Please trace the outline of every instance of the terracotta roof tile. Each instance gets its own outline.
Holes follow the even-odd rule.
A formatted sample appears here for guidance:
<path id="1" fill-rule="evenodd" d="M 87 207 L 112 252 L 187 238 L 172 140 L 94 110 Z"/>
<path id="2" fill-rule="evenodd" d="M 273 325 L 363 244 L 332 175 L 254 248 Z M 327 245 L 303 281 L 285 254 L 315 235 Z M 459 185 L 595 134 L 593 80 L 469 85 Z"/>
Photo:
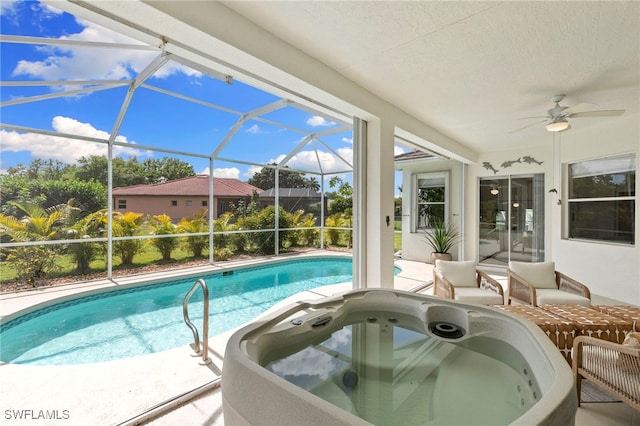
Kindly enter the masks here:
<path id="1" fill-rule="evenodd" d="M 137 185 L 113 189 L 113 195 L 123 196 L 126 195 L 143 195 L 156 196 L 179 195 L 207 196 L 209 192 L 209 177 L 206 175 L 199 175 L 156 184 L 142 185 Z M 218 178 L 214 177 L 214 194 L 217 196 L 242 196 L 251 195 L 255 189 L 259 193 L 261 189 L 236 179 L 228 178 Z"/>

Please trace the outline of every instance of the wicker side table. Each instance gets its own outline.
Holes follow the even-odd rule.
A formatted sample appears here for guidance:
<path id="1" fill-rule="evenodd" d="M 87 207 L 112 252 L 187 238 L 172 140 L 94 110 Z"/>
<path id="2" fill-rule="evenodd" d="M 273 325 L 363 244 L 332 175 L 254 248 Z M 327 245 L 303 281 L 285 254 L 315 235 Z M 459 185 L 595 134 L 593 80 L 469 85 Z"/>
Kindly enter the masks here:
<path id="1" fill-rule="evenodd" d="M 532 322 L 542 329 L 556 346 L 567 361 L 571 365 L 571 356 L 574 338 L 576 337 L 577 327 L 572 321 L 538 308 L 527 305 L 496 305 L 493 307 L 512 313 Z"/>
<path id="2" fill-rule="evenodd" d="M 597 310 L 592 308 L 579 305 L 541 305 L 540 308 L 548 312 L 552 313 L 575 323 L 577 328 L 577 334 L 580 335 L 590 336 L 617 343 L 622 343 L 628 333 L 633 330 L 633 323 L 629 320 L 622 319 Z"/>
<path id="3" fill-rule="evenodd" d="M 599 311 L 615 317 L 623 319 L 627 321 L 631 321 L 633 325 L 633 331 L 640 332 L 640 307 L 631 306 L 625 305 L 597 305 L 591 307 Z"/>

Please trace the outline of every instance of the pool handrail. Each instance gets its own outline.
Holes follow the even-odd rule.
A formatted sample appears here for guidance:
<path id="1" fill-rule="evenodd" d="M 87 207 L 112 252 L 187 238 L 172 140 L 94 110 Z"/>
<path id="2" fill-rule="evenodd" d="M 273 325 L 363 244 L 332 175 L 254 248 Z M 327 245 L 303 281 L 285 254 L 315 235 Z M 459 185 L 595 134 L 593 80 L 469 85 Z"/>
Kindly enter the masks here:
<path id="1" fill-rule="evenodd" d="M 194 347 L 195 355 L 201 355 L 203 364 L 208 364 L 212 362 L 208 355 L 208 326 L 209 304 L 209 294 L 207 286 L 203 279 L 197 279 L 183 300 L 183 317 L 186 324 L 192 331 L 194 338 Z M 188 312 L 188 304 L 190 297 L 194 294 L 198 287 L 202 288 L 203 294 L 203 330 L 202 349 L 200 346 L 200 341 L 198 331 L 194 324 L 190 320 Z"/>

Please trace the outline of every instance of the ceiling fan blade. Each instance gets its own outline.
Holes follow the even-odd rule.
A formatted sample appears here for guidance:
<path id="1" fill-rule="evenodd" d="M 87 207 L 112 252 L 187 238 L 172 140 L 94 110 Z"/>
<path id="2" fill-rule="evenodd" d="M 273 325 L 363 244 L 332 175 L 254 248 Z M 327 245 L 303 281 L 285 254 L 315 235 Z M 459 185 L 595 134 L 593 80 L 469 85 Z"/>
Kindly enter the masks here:
<path id="1" fill-rule="evenodd" d="M 569 115 L 570 118 L 595 117 L 604 117 L 619 116 L 624 114 L 625 110 L 600 110 L 598 111 L 590 111 L 580 112 L 574 113 Z"/>
<path id="2" fill-rule="evenodd" d="M 536 118 L 540 118 L 551 119 L 551 117 L 547 116 L 532 116 L 528 117 L 521 117 L 517 119 L 519 120 L 532 119 Z"/>
<path id="3" fill-rule="evenodd" d="M 509 134 L 512 134 L 534 126 L 545 122 L 547 121 L 547 118 L 545 116 L 545 120 L 539 121 L 537 121 L 533 123 L 531 123 L 525 126 L 514 130 L 509 132 Z"/>
<path id="4" fill-rule="evenodd" d="M 565 116 L 572 115 L 570 114 L 581 112 L 587 109 L 596 107 L 596 105 L 591 103 L 581 103 L 567 108 L 562 111 L 562 115 Z"/>

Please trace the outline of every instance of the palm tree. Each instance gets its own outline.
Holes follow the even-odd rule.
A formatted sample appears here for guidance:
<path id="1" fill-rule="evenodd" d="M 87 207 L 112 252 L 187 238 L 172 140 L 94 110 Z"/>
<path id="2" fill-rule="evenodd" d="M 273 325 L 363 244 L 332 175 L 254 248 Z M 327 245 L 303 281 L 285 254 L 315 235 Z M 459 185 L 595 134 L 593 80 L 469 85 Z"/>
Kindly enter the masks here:
<path id="1" fill-rule="evenodd" d="M 81 240 L 103 236 L 105 232 L 104 224 L 106 223 L 106 211 L 97 211 L 75 222 L 67 231 L 68 238 L 72 239 L 76 238 Z M 94 242 L 81 242 L 69 244 L 66 251 L 72 255 L 76 263 L 76 270 L 82 274 L 88 273 L 90 268 L 90 264 L 94 259 L 104 248 L 104 243 Z"/>
<path id="2" fill-rule="evenodd" d="M 128 212 L 124 213 L 117 212 L 113 213 L 112 228 L 113 237 L 127 237 L 136 235 L 139 231 L 142 222 L 144 217 L 143 213 Z M 142 249 L 142 241 L 138 239 L 113 240 L 113 248 L 119 252 L 123 265 L 129 265 L 133 264 L 133 257 Z"/>
<path id="3" fill-rule="evenodd" d="M 26 214 L 21 219 L 11 216 L 0 215 L 0 233 L 8 236 L 15 242 L 45 241 L 56 239 L 62 226 L 69 214 L 69 205 L 64 204 L 44 209 L 36 204 L 26 203 L 10 202 L 15 207 Z M 57 254 L 53 245 L 15 247 L 7 256 L 7 261 L 14 265 L 18 273 L 19 278 L 23 279 L 35 286 L 48 273 L 54 270 L 57 266 Z"/>
<path id="4" fill-rule="evenodd" d="M 165 214 L 154 215 L 150 223 L 150 225 L 155 235 L 162 235 L 175 234 L 177 231 L 177 226 L 173 224 L 171 218 Z M 171 260 L 171 253 L 177 246 L 179 242 L 175 237 L 164 237 L 160 238 L 155 238 L 151 240 L 151 243 L 161 252 L 163 260 L 167 261 Z"/>
<path id="5" fill-rule="evenodd" d="M 184 218 L 179 222 L 178 227 L 179 232 L 184 233 L 201 233 L 209 231 L 209 225 L 206 216 L 207 210 L 201 210 L 193 216 L 188 218 Z M 193 235 L 185 238 L 185 243 L 187 250 L 191 252 L 194 257 L 201 257 L 203 250 L 207 247 L 209 239 L 209 235 Z"/>

